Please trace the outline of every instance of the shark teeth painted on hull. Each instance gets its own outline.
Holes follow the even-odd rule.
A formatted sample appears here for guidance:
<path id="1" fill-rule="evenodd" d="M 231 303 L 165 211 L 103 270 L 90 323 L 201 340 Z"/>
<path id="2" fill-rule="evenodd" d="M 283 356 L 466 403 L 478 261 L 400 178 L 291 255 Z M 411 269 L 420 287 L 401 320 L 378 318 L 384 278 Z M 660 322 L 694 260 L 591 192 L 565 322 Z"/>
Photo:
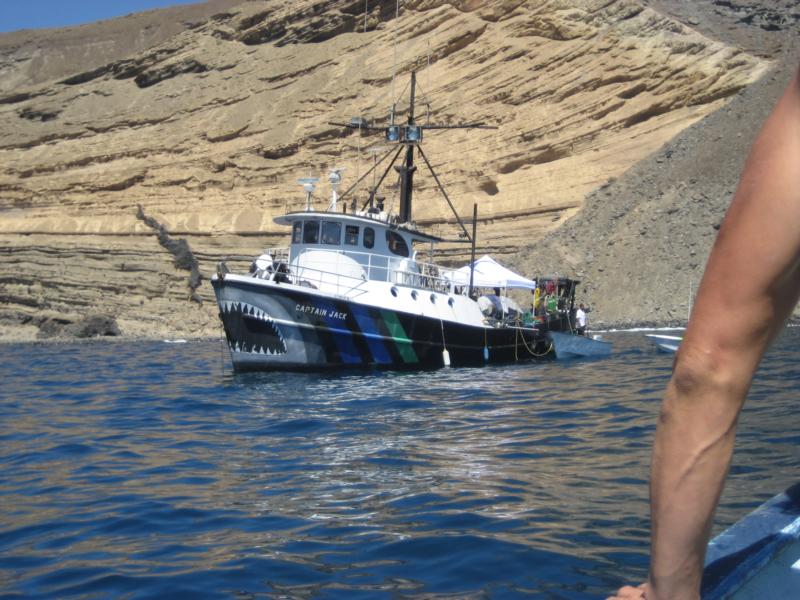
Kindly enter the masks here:
<path id="1" fill-rule="evenodd" d="M 232 352 L 274 356 L 287 353 L 286 341 L 280 329 L 268 313 L 256 306 L 244 302 L 222 301 L 219 305 L 228 340 L 229 347 Z"/>

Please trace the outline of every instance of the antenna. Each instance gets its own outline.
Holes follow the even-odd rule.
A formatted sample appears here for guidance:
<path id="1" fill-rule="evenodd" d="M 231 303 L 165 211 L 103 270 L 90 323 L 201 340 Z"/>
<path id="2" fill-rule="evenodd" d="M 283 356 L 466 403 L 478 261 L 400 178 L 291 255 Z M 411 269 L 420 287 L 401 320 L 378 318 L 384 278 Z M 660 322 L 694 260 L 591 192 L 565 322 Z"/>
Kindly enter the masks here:
<path id="1" fill-rule="evenodd" d="M 352 118 L 349 123 L 329 123 L 369 133 L 383 131 L 386 140 L 395 150 L 389 150 L 384 157 L 377 161 L 377 149 L 367 148 L 368 152 L 373 153 L 373 166 L 362 176 L 357 175 L 357 182 L 343 193 L 342 197 L 352 192 L 367 175 L 373 173 L 373 183 L 369 196 L 362 209 L 369 205 L 372 213 L 377 189 L 393 167 L 398 173 L 400 198 L 398 220 L 400 224 L 411 223 L 412 210 L 413 180 L 417 167 L 414 163 L 415 153 L 421 157 L 434 179 L 438 188 L 448 203 L 466 239 L 471 239 L 470 235 L 456 211 L 434 169 L 423 152 L 422 143 L 425 130 L 476 129 L 498 129 L 481 121 L 456 124 L 430 123 L 430 105 L 426 97 L 421 97 L 418 102 L 425 105 L 425 124 L 419 123 L 415 114 L 417 85 L 416 74 L 412 69 L 410 75 L 408 108 L 406 118 L 401 120 L 396 101 L 392 103 L 389 118 L 389 125 L 384 127 L 372 126 L 362 117 Z M 374 183 L 377 166 L 394 152 L 394 156 L 378 182 Z M 396 164 L 401 154 L 405 155 L 401 165 Z M 394 86 L 391 92 L 394 100 Z M 405 97 L 405 89 L 400 96 Z M 399 0 L 397 4 L 399 13 Z"/>
<path id="2" fill-rule="evenodd" d="M 332 190 L 332 198 L 329 210 L 336 212 L 337 208 L 338 192 L 338 188 L 342 181 L 341 172 L 346 169 L 343 167 L 337 167 L 330 169 L 328 177 Z"/>
<path id="3" fill-rule="evenodd" d="M 369 189 L 368 198 L 368 202 L 371 209 L 373 206 L 378 186 L 376 180 L 378 160 L 378 154 L 384 154 L 388 151 L 392 150 L 392 146 L 386 145 L 376 145 L 368 148 L 367 152 L 373 156 L 373 166 L 371 170 L 373 175 L 372 180 L 372 185 Z"/>
<path id="4" fill-rule="evenodd" d="M 297 181 L 301 184 L 306 192 L 306 211 L 312 211 L 311 199 L 312 201 L 312 195 L 315 189 L 316 183 L 320 180 L 317 178 L 302 178 Z"/>
<path id="5" fill-rule="evenodd" d="M 375 168 L 377 167 L 378 159 L 378 155 L 381 154 L 381 155 L 392 149 L 392 146 L 386 145 L 375 145 L 377 146 L 372 146 L 367 149 L 367 152 L 372 155 L 373 159 L 373 185 L 372 183 L 373 191 L 376 186 L 376 172 Z"/>

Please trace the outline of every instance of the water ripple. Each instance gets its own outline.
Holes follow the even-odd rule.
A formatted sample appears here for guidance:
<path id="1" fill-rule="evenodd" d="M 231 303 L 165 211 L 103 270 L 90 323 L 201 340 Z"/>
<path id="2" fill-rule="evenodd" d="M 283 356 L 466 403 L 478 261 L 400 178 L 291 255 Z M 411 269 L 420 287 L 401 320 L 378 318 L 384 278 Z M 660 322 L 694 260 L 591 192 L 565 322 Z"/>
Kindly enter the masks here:
<path id="1" fill-rule="evenodd" d="M 138 597 L 445 598 L 598 598 L 625 581 L 643 576 L 647 566 L 647 477 L 649 453 L 661 392 L 670 374 L 671 358 L 647 350 L 641 334 L 612 334 L 616 353 L 610 360 L 432 371 L 334 374 L 232 374 L 223 360 L 220 343 L 113 343 L 0 346 L 0 465 L 0 585 L 7 597 Z M 792 482 L 800 455 L 795 390 L 800 373 L 796 350 L 800 333 L 789 329 L 763 364 L 742 417 L 734 462 L 715 526 L 717 531 Z"/>

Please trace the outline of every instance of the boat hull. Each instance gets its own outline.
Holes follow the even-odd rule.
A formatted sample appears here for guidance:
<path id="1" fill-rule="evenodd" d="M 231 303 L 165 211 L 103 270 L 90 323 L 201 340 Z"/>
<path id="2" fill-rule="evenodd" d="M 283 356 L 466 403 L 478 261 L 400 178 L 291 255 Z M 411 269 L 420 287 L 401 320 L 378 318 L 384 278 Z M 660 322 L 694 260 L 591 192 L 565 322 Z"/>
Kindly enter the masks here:
<path id="1" fill-rule="evenodd" d="M 560 359 L 581 358 L 600 358 L 610 356 L 612 349 L 612 343 L 585 336 L 570 333 L 549 331 L 547 336 L 551 343 L 556 358 Z"/>
<path id="2" fill-rule="evenodd" d="M 660 352 L 671 353 L 676 353 L 683 338 L 678 336 L 673 336 L 653 334 L 644 334 L 651 341 Z"/>
<path id="3" fill-rule="evenodd" d="M 534 328 L 494 327 L 468 325 L 450 320 L 373 306 L 290 284 L 263 286 L 245 281 L 215 278 L 212 280 L 234 368 L 239 371 L 296 370 L 317 370 L 341 368 L 370 368 L 415 369 L 436 368 L 446 365 L 463 366 L 553 358 L 546 336 Z"/>

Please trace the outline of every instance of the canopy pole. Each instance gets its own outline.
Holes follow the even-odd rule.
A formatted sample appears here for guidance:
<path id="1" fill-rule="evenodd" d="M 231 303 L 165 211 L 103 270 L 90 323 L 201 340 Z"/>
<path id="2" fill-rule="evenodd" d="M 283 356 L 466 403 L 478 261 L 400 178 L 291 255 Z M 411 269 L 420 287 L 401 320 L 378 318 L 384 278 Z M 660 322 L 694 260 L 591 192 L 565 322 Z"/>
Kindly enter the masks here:
<path id="1" fill-rule="evenodd" d="M 477 211 L 477 203 L 474 203 L 473 208 L 473 212 L 471 244 L 471 257 L 470 270 L 469 297 L 473 298 L 474 269 L 475 263 L 476 241 Z"/>

